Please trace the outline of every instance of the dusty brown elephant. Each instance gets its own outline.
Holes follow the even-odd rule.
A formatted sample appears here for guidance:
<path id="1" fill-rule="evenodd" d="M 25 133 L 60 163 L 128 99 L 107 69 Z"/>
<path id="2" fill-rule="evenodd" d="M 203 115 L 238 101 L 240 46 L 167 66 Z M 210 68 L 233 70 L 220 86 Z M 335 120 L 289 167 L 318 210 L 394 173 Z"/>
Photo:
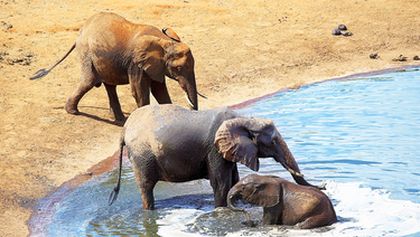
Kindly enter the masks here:
<path id="1" fill-rule="evenodd" d="M 150 105 L 136 109 L 130 116 L 125 124 L 120 144 L 120 152 L 126 146 L 142 196 L 143 208 L 148 209 L 154 209 L 154 200 L 153 191 L 155 184 L 159 181 L 182 182 L 200 179 L 209 179 L 214 192 L 215 206 L 226 206 L 226 200 L 229 189 L 239 180 L 236 162 L 240 162 L 253 170 L 259 170 L 259 158 L 272 157 L 291 173 L 297 183 L 304 185 L 310 185 L 303 177 L 293 156 L 285 142 L 271 120 L 243 117 L 227 108 L 199 111 L 191 111 L 175 105 Z M 110 197 L 110 205 L 115 200 L 120 188 L 122 153 L 120 153 L 120 172 L 118 183 Z"/>
<path id="2" fill-rule="evenodd" d="M 249 203 L 254 204 L 259 206 L 263 206 L 263 223 L 269 225 L 296 225 L 298 228 L 307 229 L 330 225 L 338 221 L 332 204 L 328 197 L 322 192 L 316 188 L 305 186 L 295 184 L 276 176 L 262 176 L 255 174 L 251 174 L 242 179 L 232 187 L 228 194 L 228 198 L 227 202 L 229 207 L 235 210 L 242 210 L 235 207 L 234 204 L 236 200 L 241 199 Z"/>
<path id="3" fill-rule="evenodd" d="M 63 58 L 48 69 L 40 69 L 31 79 L 36 79 L 44 76 L 65 59 L 75 48 L 79 52 L 81 63 L 81 82 L 76 90 L 67 100 L 65 108 L 69 114 L 78 114 L 78 104 L 81 98 L 94 86 L 99 87 L 103 82 L 108 95 L 111 108 L 117 121 L 125 120 L 117 95 L 116 86 L 130 83 L 133 96 L 139 108 L 150 103 L 149 97 L 150 91 L 160 104 L 172 103 L 165 82 L 165 76 L 177 81 L 181 87 L 186 93 L 189 104 L 194 110 L 198 109 L 197 93 L 194 66 L 194 59 L 190 49 L 186 44 L 181 42 L 177 34 L 172 29 L 163 29 L 162 31 L 155 27 L 149 25 L 135 24 L 114 13 L 100 13 L 90 17 L 80 31 L 80 34 L 75 43 Z"/>

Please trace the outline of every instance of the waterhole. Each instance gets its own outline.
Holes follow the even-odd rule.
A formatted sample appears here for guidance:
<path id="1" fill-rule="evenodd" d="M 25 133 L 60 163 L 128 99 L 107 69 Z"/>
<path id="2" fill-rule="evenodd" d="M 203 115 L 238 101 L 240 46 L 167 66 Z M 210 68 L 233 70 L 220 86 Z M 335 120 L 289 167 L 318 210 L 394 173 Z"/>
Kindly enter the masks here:
<path id="1" fill-rule="evenodd" d="M 261 209 L 254 207 L 248 208 L 257 227 L 246 227 L 244 215 L 221 208 L 214 211 L 212 191 L 207 180 L 201 180 L 178 184 L 161 182 L 155 187 L 156 211 L 142 211 L 141 198 L 129 162 L 124 163 L 121 192 L 117 201 L 111 206 L 107 206 L 108 196 L 116 182 L 117 170 L 112 170 L 92 179 L 56 198 L 61 189 L 40 201 L 30 224 L 33 235 L 58 236 L 272 236 L 420 236 L 420 72 L 417 67 L 403 71 L 314 84 L 294 90 L 281 92 L 237 111 L 245 115 L 272 119 L 287 142 L 307 180 L 316 184 L 326 182 L 326 194 L 330 197 L 340 221 L 329 227 L 312 230 L 300 230 L 278 226 L 261 226 Z M 277 163 L 270 159 L 261 159 L 260 173 L 277 175 L 291 180 L 290 175 Z M 244 176 L 253 172 L 239 164 L 240 176 Z M 40 217 L 47 209 L 49 214 Z"/>

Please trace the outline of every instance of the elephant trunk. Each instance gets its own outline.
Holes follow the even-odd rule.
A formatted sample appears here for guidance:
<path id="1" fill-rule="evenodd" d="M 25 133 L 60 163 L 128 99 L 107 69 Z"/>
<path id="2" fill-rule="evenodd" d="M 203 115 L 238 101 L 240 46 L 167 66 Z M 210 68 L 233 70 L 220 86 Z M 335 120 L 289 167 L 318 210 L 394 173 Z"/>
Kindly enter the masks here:
<path id="1" fill-rule="evenodd" d="M 234 186 L 229 192 L 227 196 L 227 204 L 228 208 L 234 211 L 244 212 L 246 211 L 242 209 L 235 206 L 235 202 L 241 197 L 241 195 L 239 191 L 239 189 Z"/>
<path id="2" fill-rule="evenodd" d="M 238 186 L 233 186 L 235 187 L 232 187 L 228 194 L 227 199 L 227 205 L 229 209 L 235 212 L 241 212 L 245 214 L 246 220 L 244 223 L 245 225 L 250 226 L 255 226 L 255 223 L 252 222 L 250 213 L 249 213 L 244 209 L 239 208 L 235 206 L 235 202 L 242 197 L 241 193 L 239 190 Z"/>
<path id="3" fill-rule="evenodd" d="M 197 90 L 195 84 L 194 86 L 188 87 L 187 88 L 187 93 L 188 99 L 191 109 L 196 110 L 198 110 L 198 105 Z"/>
<path id="4" fill-rule="evenodd" d="M 293 155 L 290 151 L 287 144 L 286 143 L 282 138 L 279 138 L 278 141 L 282 155 L 278 155 L 274 157 L 275 160 L 280 163 L 285 169 L 289 171 L 293 178 L 296 182 L 297 183 L 301 185 L 315 187 L 319 189 L 324 189 L 324 187 L 319 187 L 311 184 L 304 179 L 303 174 L 300 173 L 300 170 L 296 161 Z"/>
<path id="5" fill-rule="evenodd" d="M 198 110 L 198 104 L 197 91 L 195 77 L 194 72 L 191 77 L 185 80 L 184 78 L 178 80 L 179 83 L 183 89 L 186 93 L 187 94 L 186 97 L 188 103 L 193 110 Z"/>

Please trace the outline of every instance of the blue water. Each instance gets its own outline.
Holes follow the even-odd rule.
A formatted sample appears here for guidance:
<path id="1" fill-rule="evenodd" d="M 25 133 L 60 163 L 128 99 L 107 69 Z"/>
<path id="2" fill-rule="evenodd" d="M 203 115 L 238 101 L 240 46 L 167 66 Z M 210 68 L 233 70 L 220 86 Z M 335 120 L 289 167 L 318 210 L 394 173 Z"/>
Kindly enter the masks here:
<path id="1" fill-rule="evenodd" d="M 280 130 L 306 176 L 318 181 L 327 180 L 333 180 L 339 182 L 358 181 L 369 187 L 390 190 L 392 198 L 409 200 L 420 204 L 420 72 L 414 70 L 409 72 L 389 74 L 343 81 L 332 81 L 303 87 L 298 90 L 278 94 L 240 111 L 244 114 L 272 119 Z M 279 168 L 270 169 L 271 164 L 261 168 L 262 172 L 267 173 L 275 172 Z"/>
<path id="2" fill-rule="evenodd" d="M 242 235 L 265 236 L 273 235 L 314 236 L 420 236 L 420 71 L 415 69 L 405 71 L 348 80 L 324 82 L 277 94 L 238 111 L 244 115 L 272 119 L 287 142 L 307 180 L 315 184 L 327 182 L 327 195 L 331 198 L 340 221 L 329 228 L 316 231 L 289 230 L 278 227 L 265 227 L 247 228 L 238 221 L 240 217 L 220 212 L 213 212 L 212 192 L 206 180 L 177 184 L 160 182 L 155 189 L 157 211 L 142 211 L 140 194 L 135 184 L 132 171 L 128 163 L 124 164 L 122 189 L 118 201 L 109 208 L 107 201 L 108 195 L 116 181 L 116 170 L 86 183 L 55 204 L 55 211 L 52 221 L 46 228 L 46 236 L 113 236 L 128 235 L 155 236 Z M 273 174 L 290 179 L 290 175 L 277 163 L 270 159 L 261 159 L 260 174 Z M 240 176 L 253 172 L 244 166 L 239 165 Z M 40 209 L 50 204 L 50 200 L 46 199 L 39 204 Z M 261 219 L 261 210 L 252 213 L 254 219 Z"/>

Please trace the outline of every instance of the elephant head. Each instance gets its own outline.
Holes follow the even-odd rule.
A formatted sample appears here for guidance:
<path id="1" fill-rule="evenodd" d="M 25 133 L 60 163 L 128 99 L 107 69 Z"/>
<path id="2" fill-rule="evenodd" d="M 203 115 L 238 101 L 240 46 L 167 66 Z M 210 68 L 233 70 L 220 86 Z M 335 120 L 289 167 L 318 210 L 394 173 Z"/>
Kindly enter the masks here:
<path id="1" fill-rule="evenodd" d="M 312 186 L 304 179 L 296 162 L 286 143 L 271 120 L 252 118 L 244 118 L 240 117 L 224 121 L 217 131 L 215 138 L 215 144 L 219 151 L 223 155 L 224 159 L 234 162 L 239 162 L 245 165 L 255 171 L 259 171 L 259 162 L 258 158 L 272 157 L 290 172 L 296 182 L 301 185 Z"/>
<path id="2" fill-rule="evenodd" d="M 260 176 L 255 174 L 251 174 L 242 179 L 229 190 L 227 201 L 229 209 L 230 208 L 233 210 L 241 210 L 241 209 L 234 207 L 236 200 L 240 199 L 244 200 L 249 203 L 260 206 L 265 207 L 272 207 L 276 205 L 280 202 L 281 196 L 281 186 L 278 177 L 274 176 Z"/>
<path id="3" fill-rule="evenodd" d="M 152 80 L 163 83 L 166 76 L 177 81 L 181 87 L 187 94 L 187 100 L 192 109 L 197 110 L 198 106 L 196 82 L 194 68 L 194 58 L 190 49 L 186 44 L 180 41 L 179 37 L 172 31 L 170 39 L 165 39 L 153 36 L 139 36 L 139 39 L 135 39 L 136 43 L 136 46 L 134 50 L 134 63 L 138 65 L 142 72 L 146 73 Z"/>

